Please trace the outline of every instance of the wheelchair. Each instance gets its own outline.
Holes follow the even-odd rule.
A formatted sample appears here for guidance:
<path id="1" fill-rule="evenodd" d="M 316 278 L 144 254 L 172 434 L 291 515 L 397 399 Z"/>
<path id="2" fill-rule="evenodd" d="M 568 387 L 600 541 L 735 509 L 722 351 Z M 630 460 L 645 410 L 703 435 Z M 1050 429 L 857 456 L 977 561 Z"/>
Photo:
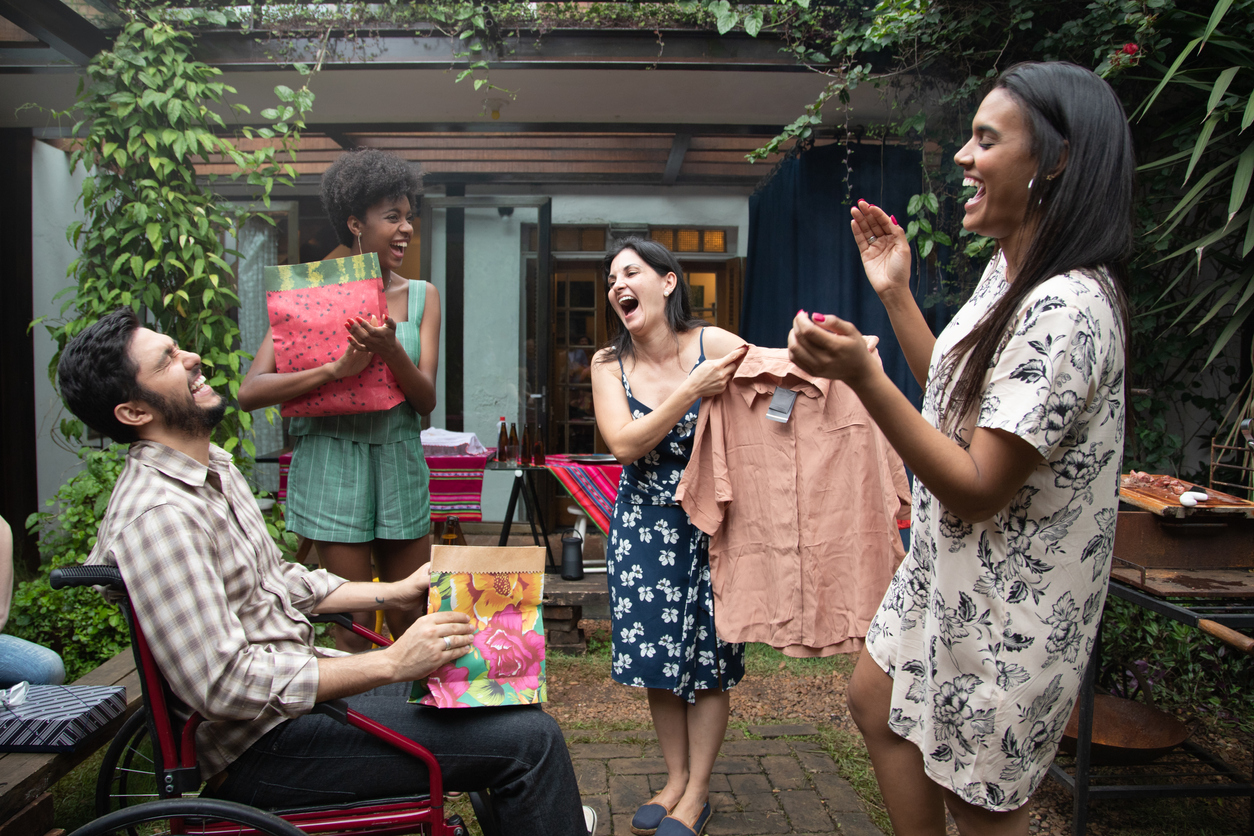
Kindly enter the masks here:
<path id="1" fill-rule="evenodd" d="M 105 587 L 121 596 L 119 604 L 128 625 L 137 670 L 143 684 L 143 705 L 124 724 L 104 755 L 96 790 L 96 819 L 77 830 L 72 836 L 101 836 L 105 834 L 213 836 L 268 834 L 272 836 L 398 836 L 403 833 L 430 836 L 469 836 L 461 816 L 444 814 L 443 776 L 436 758 L 420 744 L 347 707 L 341 699 L 319 703 L 313 710 L 361 730 L 421 760 L 428 769 L 429 786 L 427 795 L 366 801 L 352 804 L 265 811 L 236 802 L 198 797 L 202 784 L 195 748 L 195 731 L 204 718 L 194 711 L 180 729 L 173 709 L 180 704 L 156 664 L 128 598 L 120 571 L 114 566 L 79 566 L 54 569 L 49 580 L 54 589 L 91 585 Z M 484 836 L 495 836 L 500 831 L 487 791 L 467 793 Z M 345 614 L 314 615 L 311 620 L 337 622 L 383 647 L 391 642 L 354 622 Z"/>

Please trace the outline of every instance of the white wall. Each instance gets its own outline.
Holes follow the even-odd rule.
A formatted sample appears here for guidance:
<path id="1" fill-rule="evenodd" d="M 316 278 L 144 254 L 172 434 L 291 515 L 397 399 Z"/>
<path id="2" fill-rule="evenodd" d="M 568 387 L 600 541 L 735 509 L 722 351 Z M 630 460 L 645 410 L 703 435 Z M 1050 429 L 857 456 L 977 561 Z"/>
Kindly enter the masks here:
<path id="1" fill-rule="evenodd" d="M 65 231 L 73 221 L 82 219 L 82 214 L 75 206 L 85 175 L 81 167 L 72 173 L 68 169 L 68 154 L 43 142 L 35 141 L 33 145 L 32 178 L 33 312 L 36 319 L 43 316 L 58 320 L 64 297 L 54 302 L 52 297 L 61 290 L 73 286 L 66 272 L 77 253 L 66 240 Z M 40 509 L 78 467 L 79 460 L 74 453 L 64 448 L 58 428 L 61 419 L 67 416 L 46 371 L 55 352 L 55 344 L 41 324 L 33 330 L 34 348 L 37 472 Z"/>

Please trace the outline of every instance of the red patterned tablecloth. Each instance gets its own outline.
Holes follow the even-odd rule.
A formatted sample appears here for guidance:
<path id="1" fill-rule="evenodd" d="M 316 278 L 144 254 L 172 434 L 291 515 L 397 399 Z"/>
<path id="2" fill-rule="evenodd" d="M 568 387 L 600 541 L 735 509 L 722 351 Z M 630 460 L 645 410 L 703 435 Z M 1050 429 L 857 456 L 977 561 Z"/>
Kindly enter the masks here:
<path id="1" fill-rule="evenodd" d="M 443 522 L 447 516 L 458 516 L 460 523 L 482 521 L 481 493 L 485 466 L 495 450 L 491 449 L 488 453 L 480 455 L 445 456 L 427 456 L 426 460 L 430 473 L 430 493 L 431 515 L 433 522 Z"/>
<path id="2" fill-rule="evenodd" d="M 623 466 L 616 463 L 596 464 L 572 461 L 568 455 L 548 455 L 544 464 L 547 468 L 602 533 L 607 534 Z"/>

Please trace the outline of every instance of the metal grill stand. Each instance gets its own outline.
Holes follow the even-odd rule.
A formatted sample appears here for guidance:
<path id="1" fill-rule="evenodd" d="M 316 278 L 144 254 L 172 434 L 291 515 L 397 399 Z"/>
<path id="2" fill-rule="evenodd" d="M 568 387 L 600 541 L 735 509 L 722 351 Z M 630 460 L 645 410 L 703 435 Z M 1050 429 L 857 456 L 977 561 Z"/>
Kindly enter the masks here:
<path id="1" fill-rule="evenodd" d="M 1094 710 L 1094 686 L 1101 653 L 1101 632 L 1099 628 L 1093 652 L 1081 684 L 1079 699 L 1080 707 L 1075 758 L 1059 755 L 1048 773 L 1072 794 L 1073 800 L 1073 834 L 1082 836 L 1086 833 L 1088 802 L 1092 798 L 1247 796 L 1251 799 L 1249 833 L 1254 836 L 1254 786 L 1249 775 L 1238 770 L 1217 756 L 1188 740 L 1178 750 L 1149 765 L 1104 768 L 1101 775 L 1094 775 L 1091 766 L 1092 727 Z M 1181 605 L 1148 594 L 1112 579 L 1108 590 L 1111 595 L 1195 628 L 1201 619 L 1209 619 L 1236 630 L 1254 629 L 1254 606 L 1236 603 Z M 1128 783 L 1133 778 L 1139 783 Z"/>

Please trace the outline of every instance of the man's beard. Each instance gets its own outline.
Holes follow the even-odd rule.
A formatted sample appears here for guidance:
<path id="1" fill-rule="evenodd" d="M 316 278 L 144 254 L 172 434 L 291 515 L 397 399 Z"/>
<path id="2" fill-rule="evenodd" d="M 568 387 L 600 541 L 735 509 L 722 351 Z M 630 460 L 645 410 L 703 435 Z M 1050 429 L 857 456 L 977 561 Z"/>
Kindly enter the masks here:
<path id="1" fill-rule="evenodd" d="M 190 438 L 207 437 L 223 419 L 227 406 L 226 399 L 220 396 L 215 406 L 203 408 L 196 405 L 194 401 L 175 401 L 150 390 L 141 388 L 140 399 L 146 402 L 161 415 L 167 429 Z"/>

